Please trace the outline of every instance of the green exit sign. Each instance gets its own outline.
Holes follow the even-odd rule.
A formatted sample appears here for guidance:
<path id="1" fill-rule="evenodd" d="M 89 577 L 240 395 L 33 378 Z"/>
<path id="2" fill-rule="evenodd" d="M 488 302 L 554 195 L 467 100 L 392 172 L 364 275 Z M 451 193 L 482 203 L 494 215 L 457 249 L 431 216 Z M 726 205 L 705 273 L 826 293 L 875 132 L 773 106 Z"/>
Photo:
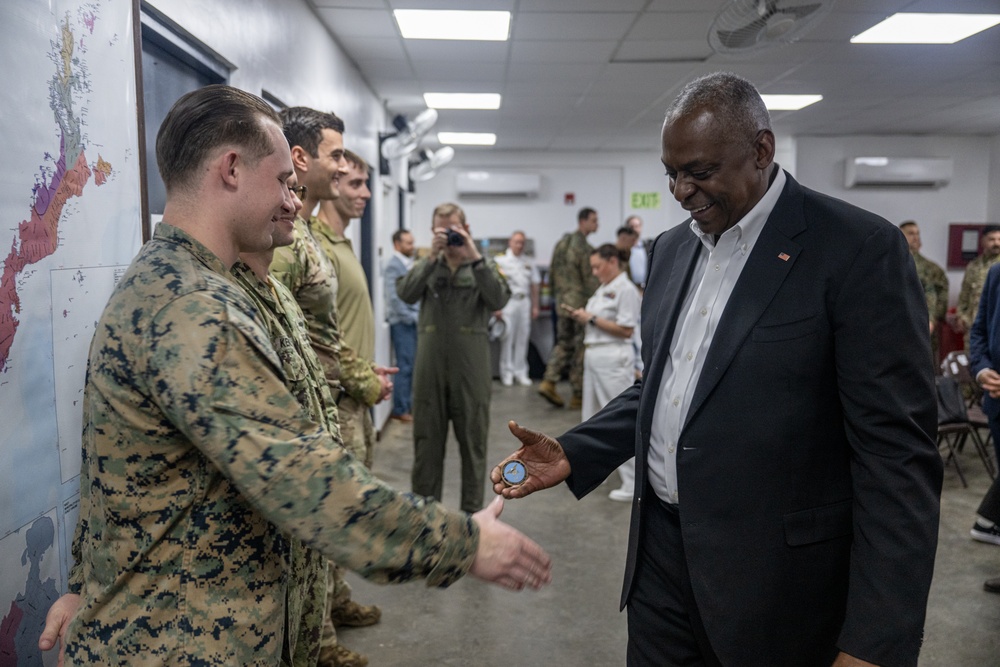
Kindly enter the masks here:
<path id="1" fill-rule="evenodd" d="M 660 209 L 661 201 L 659 192 L 633 192 L 631 195 L 631 208 L 636 209 Z"/>

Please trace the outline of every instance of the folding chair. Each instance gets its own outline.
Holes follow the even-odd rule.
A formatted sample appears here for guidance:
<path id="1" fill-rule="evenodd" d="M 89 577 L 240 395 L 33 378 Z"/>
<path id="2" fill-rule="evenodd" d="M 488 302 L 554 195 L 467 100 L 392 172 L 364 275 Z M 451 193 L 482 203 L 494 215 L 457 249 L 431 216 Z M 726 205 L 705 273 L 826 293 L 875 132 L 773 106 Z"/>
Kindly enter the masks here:
<path id="1" fill-rule="evenodd" d="M 991 453 L 991 443 L 992 435 L 987 417 L 981 407 L 983 391 L 971 373 L 969 357 L 963 349 L 948 353 L 942 361 L 940 366 L 942 375 L 955 378 L 961 388 L 966 401 L 968 421 L 978 430 L 985 429 L 986 435 L 983 441 L 988 453 Z M 993 461 L 993 469 L 995 470 L 998 462 Z"/>
<path id="2" fill-rule="evenodd" d="M 947 453 L 944 462 L 946 466 L 953 461 L 963 487 L 967 488 L 967 482 L 958 456 L 967 440 L 971 440 L 991 479 L 996 477 L 996 473 L 985 445 L 977 429 L 969 420 L 967 408 L 958 383 L 953 377 L 942 375 L 935 378 L 938 402 L 938 424 L 937 443 L 940 451 L 942 445 Z"/>

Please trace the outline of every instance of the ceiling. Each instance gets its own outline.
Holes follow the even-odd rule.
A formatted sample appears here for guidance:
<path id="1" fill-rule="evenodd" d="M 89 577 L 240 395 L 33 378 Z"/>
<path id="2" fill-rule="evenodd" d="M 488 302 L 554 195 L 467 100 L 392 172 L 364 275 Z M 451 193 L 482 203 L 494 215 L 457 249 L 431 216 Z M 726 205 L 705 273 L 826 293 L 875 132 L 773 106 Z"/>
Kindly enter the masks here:
<path id="1" fill-rule="evenodd" d="M 952 45 L 851 45 L 848 40 L 894 12 L 1000 13 L 1000 0 L 835 0 L 831 13 L 797 42 L 738 57 L 713 53 L 706 36 L 717 11 L 733 0 L 476 0 L 308 0 L 391 113 L 402 113 L 411 118 L 424 109 L 423 92 L 500 92 L 504 98 L 499 111 L 442 110 L 435 130 L 497 133 L 496 150 L 649 150 L 651 137 L 657 138 L 665 106 L 689 79 L 717 70 L 730 70 L 751 79 L 762 93 L 820 93 L 824 100 L 797 112 L 771 112 L 776 133 L 789 135 L 898 134 L 1000 135 L 1000 25 Z M 507 42 L 403 40 L 392 15 L 392 9 L 474 9 L 511 10 L 511 36 Z"/>

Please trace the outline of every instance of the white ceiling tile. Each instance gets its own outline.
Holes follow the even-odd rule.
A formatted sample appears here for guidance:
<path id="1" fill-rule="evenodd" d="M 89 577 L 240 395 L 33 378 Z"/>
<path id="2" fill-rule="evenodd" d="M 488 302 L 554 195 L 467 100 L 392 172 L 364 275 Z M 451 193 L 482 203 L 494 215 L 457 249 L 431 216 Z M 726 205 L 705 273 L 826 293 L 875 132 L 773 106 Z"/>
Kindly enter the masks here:
<path id="1" fill-rule="evenodd" d="M 609 12 L 613 11 L 624 12 L 636 12 L 641 11 L 648 0 L 616 0 L 612 1 L 606 0 L 519 0 L 518 9 L 524 12 Z"/>
<path id="2" fill-rule="evenodd" d="M 623 44 L 616 54 L 613 62 L 618 63 L 633 61 L 702 61 L 714 54 L 706 40 L 699 40 L 665 40 L 651 41 L 629 40 Z"/>
<path id="3" fill-rule="evenodd" d="M 668 13 L 652 13 L 643 15 L 633 26 L 626 37 L 630 40 L 691 40 L 696 39 L 707 41 L 707 27 L 715 16 L 712 12 L 672 12 Z"/>
<path id="4" fill-rule="evenodd" d="M 350 35 L 354 37 L 378 37 L 387 38 L 399 36 L 398 30 L 389 12 L 385 10 L 341 8 L 317 8 L 319 15 L 335 35 Z"/>
<path id="5" fill-rule="evenodd" d="M 337 40 L 352 57 L 355 61 L 360 63 L 367 60 L 388 60 L 407 61 L 407 55 L 403 48 L 401 38 L 385 38 L 363 37 L 347 34 L 337 35 Z"/>
<path id="6" fill-rule="evenodd" d="M 512 33 L 513 39 L 566 40 L 592 39 L 597 40 L 618 40 L 622 38 L 634 20 L 635 14 L 627 13 L 527 13 L 515 15 Z"/>
<path id="7" fill-rule="evenodd" d="M 458 60 L 446 61 L 421 61 L 413 62 L 413 67 L 419 79 L 429 87 L 426 92 L 498 92 L 494 86 L 489 86 L 489 90 L 482 90 L 483 83 L 489 81 L 500 81 L 503 77 L 505 66 L 504 62 L 490 63 L 464 61 Z M 441 88 L 451 82 L 455 82 L 446 90 Z M 476 85 L 476 89 L 469 89 L 471 85 Z"/>
<path id="8" fill-rule="evenodd" d="M 617 41 L 592 40 L 560 41 L 540 41 L 516 40 L 511 43 L 510 58 L 512 62 L 527 63 L 549 62 L 554 63 L 568 62 L 573 63 L 608 62 L 618 45 Z"/>
<path id="9" fill-rule="evenodd" d="M 439 61 L 486 62 L 502 62 L 506 60 L 510 46 L 509 42 L 454 41 L 450 40 L 402 40 L 404 49 L 411 59 L 415 61 Z"/>

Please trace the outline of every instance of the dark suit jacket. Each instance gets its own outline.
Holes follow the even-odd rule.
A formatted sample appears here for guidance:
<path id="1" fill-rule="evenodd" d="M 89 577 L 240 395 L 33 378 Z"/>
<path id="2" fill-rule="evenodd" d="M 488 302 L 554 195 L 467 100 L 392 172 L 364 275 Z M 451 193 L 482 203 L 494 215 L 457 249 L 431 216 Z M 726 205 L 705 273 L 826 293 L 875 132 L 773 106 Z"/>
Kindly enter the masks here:
<path id="1" fill-rule="evenodd" d="M 682 536 L 693 589 L 712 647 L 725 665 L 829 665 L 837 648 L 880 665 L 916 665 L 937 539 L 942 464 L 935 445 L 936 399 L 930 364 L 926 306 L 904 238 L 894 226 L 870 213 L 805 188 L 788 175 L 785 188 L 766 223 L 729 300 L 708 353 L 680 439 L 677 460 Z M 653 412 L 669 347 L 701 244 L 685 223 L 660 235 L 655 243 L 642 311 L 644 377 L 592 418 L 559 438 L 573 467 L 568 484 L 577 497 L 590 492 L 627 458 L 636 454 L 636 487 L 622 605 L 627 604 L 635 571 L 638 542 L 657 538 L 643 533 L 643 508 L 659 501 L 648 491 L 646 462 Z"/>
<path id="2" fill-rule="evenodd" d="M 970 369 L 974 377 L 984 369 L 1000 370 L 1000 263 L 989 269 L 980 298 L 977 314 L 969 334 L 970 342 Z M 988 393 L 983 396 L 983 412 L 995 420 L 1000 414 L 1000 400 L 992 398 Z"/>

